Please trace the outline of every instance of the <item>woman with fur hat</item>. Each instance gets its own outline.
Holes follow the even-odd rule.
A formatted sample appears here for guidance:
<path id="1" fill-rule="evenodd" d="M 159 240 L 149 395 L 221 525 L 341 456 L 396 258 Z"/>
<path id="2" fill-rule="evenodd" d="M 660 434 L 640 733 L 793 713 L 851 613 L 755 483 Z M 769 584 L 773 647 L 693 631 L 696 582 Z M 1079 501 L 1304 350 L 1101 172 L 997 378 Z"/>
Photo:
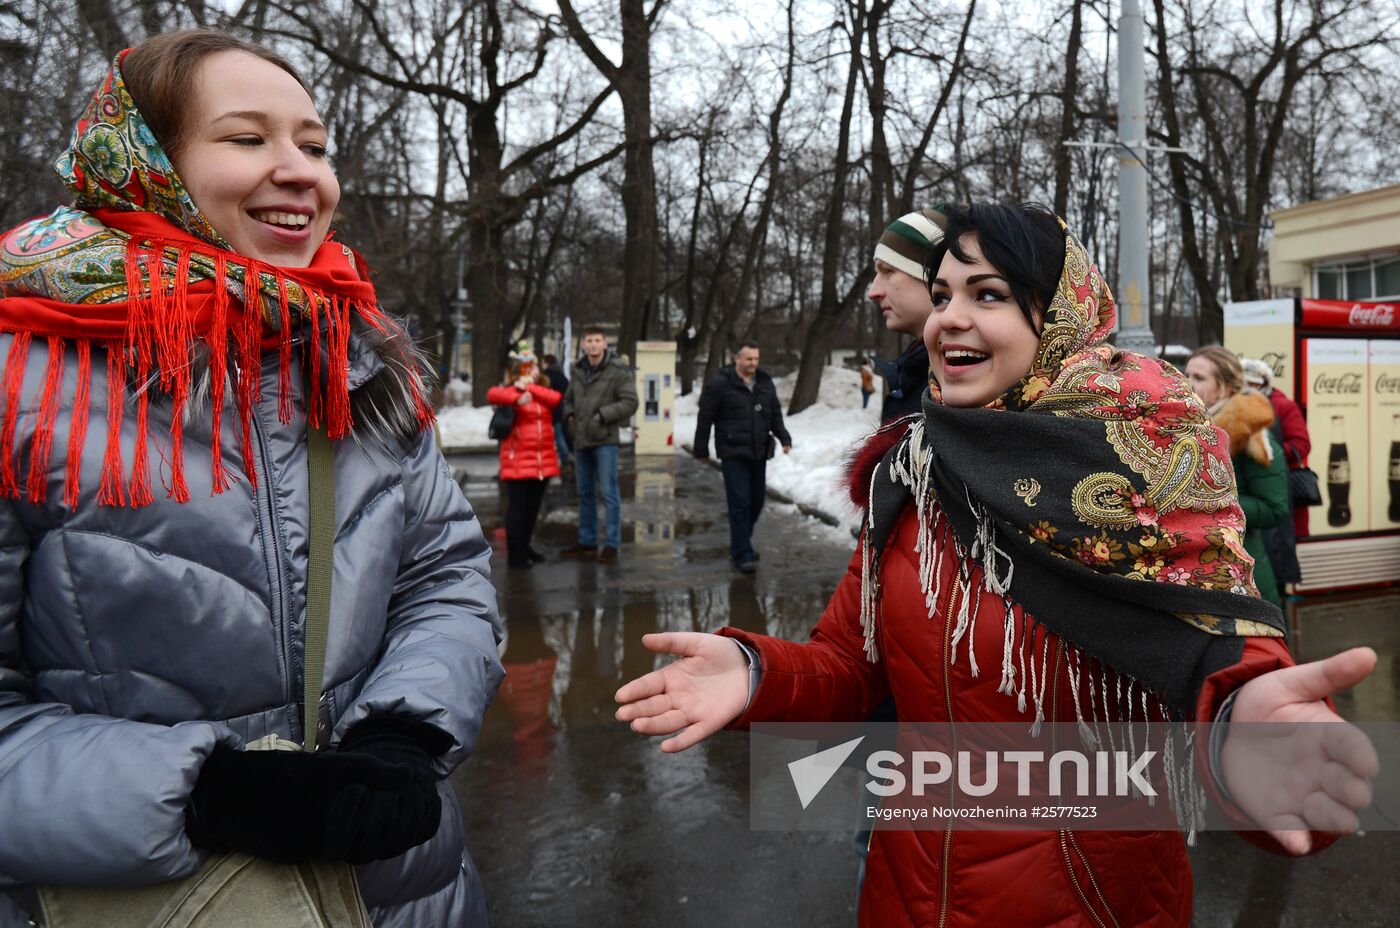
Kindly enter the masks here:
<path id="1" fill-rule="evenodd" d="M 1230 457 L 1235 472 L 1239 502 L 1245 517 L 1244 546 L 1254 560 L 1254 581 L 1264 599 L 1281 607 L 1282 599 L 1266 547 L 1265 530 L 1283 525 L 1289 518 L 1287 471 L 1283 448 L 1273 436 L 1270 428 L 1275 420 L 1274 408 L 1265 394 L 1245 387 L 1242 365 L 1235 354 L 1220 346 L 1205 346 L 1193 353 L 1187 361 L 1185 373 L 1197 395 L 1206 406 L 1213 423 L 1229 437 Z"/>
<path id="2" fill-rule="evenodd" d="M 365 906 L 379 928 L 483 925 L 486 907 L 447 775 L 472 752 L 485 709 L 501 680 L 498 621 L 483 532 L 433 441 L 426 366 L 403 326 L 381 308 L 364 260 L 330 235 L 340 191 L 327 154 L 328 135 L 305 83 L 281 56 L 225 34 L 199 31 L 161 35 L 116 55 L 55 167 L 73 202 L 0 236 L 0 827 L 0 926 L 28 924 L 26 884 L 129 887 L 190 877 L 215 852 L 239 852 L 274 862 L 339 861 L 353 864 Z M 331 617 L 322 661 L 307 629 L 312 600 L 323 604 L 328 587 Z M 323 666 L 321 699 L 304 707 L 306 667 Z M 279 737 L 309 750 L 245 750 Z"/>
<path id="3" fill-rule="evenodd" d="M 947 209 L 946 237 L 927 257 L 934 310 L 923 332 L 932 368 L 922 414 L 885 427 L 858 453 L 850 479 L 853 498 L 867 513 L 860 546 L 809 642 L 799 644 L 728 627 L 718 634 L 670 633 L 645 636 L 646 647 L 682 658 L 619 689 L 619 718 L 641 734 L 666 735 L 661 751 L 682 751 L 724 727 L 745 728 L 752 722 L 859 721 L 891 695 L 901 721 L 1078 724 L 1081 739 L 1097 721 L 1146 722 L 1337 720 L 1323 698 L 1369 674 L 1375 653 L 1359 648 L 1315 664 L 1292 666 L 1278 609 L 1257 596 L 1226 444 L 1186 380 L 1166 362 L 1109 346 L 1116 313 L 1106 285 L 1081 246 L 1044 207 L 987 205 Z M 1068 826 L 1039 831 L 875 829 L 858 914 L 866 926 L 1190 925 L 1191 875 L 1181 832 L 1083 830 Z M 1259 840 L 1296 855 L 1321 847 L 1326 839 L 1310 830 L 1351 831 L 1377 769 L 1373 747 L 1359 744 L 1331 783 L 1320 751 L 1288 766 L 1303 791 L 1257 789 L 1233 733 L 1222 740 L 1219 794 L 1236 820 L 1269 829 Z M 1191 819 L 1193 789 L 1179 782 L 1173 809 Z"/>

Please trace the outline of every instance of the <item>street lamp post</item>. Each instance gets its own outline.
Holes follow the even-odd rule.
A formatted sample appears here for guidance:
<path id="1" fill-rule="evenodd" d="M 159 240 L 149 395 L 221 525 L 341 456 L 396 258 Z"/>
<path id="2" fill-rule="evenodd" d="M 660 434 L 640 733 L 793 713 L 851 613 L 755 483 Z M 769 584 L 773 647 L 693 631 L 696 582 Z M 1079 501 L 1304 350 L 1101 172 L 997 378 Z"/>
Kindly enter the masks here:
<path id="1" fill-rule="evenodd" d="M 1117 347 L 1149 354 L 1154 353 L 1155 341 L 1150 326 L 1147 196 L 1147 173 L 1141 159 L 1147 152 L 1145 105 L 1144 22 L 1139 0 L 1123 0 L 1119 24 L 1118 65 L 1119 88 L 1118 113 L 1119 153 L 1119 271 L 1116 294 L 1119 311 L 1119 331 L 1115 340 Z"/>

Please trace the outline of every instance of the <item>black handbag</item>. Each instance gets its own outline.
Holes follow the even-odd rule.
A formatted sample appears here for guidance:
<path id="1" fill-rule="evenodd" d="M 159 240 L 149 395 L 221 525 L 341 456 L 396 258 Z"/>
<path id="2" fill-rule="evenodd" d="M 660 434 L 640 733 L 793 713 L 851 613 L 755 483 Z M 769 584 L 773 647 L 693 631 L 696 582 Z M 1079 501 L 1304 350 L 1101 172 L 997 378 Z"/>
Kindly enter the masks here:
<path id="1" fill-rule="evenodd" d="M 496 406 L 488 428 L 488 435 L 490 439 L 498 441 L 504 440 L 509 434 L 515 423 L 516 413 L 515 405 Z"/>
<path id="2" fill-rule="evenodd" d="M 1322 505 L 1322 500 L 1318 475 L 1311 468 L 1303 467 L 1288 471 L 1288 481 L 1291 498 L 1295 505 L 1308 507 Z"/>

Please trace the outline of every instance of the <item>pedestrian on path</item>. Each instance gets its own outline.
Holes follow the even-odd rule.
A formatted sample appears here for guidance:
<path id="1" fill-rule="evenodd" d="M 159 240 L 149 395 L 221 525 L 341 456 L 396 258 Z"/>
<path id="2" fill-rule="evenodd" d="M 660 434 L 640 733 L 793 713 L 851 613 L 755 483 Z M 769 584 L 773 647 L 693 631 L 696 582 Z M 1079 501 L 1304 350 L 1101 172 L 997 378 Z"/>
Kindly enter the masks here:
<path id="1" fill-rule="evenodd" d="M 1258 596 L 1242 541 L 1244 518 L 1229 479 L 1228 451 L 1187 381 L 1166 362 L 1110 347 L 1116 314 L 1107 286 L 1082 247 L 1045 207 L 981 205 L 947 210 L 946 240 L 929 255 L 934 309 L 924 332 L 933 374 L 925 415 L 879 431 L 857 457 L 849 480 L 853 500 L 867 512 L 862 544 L 807 644 L 736 630 L 645 635 L 646 648 L 683 658 L 620 688 L 618 718 L 645 735 L 666 735 L 662 751 L 682 751 L 719 730 L 764 722 L 859 721 L 891 694 L 902 721 L 1081 723 L 1080 734 L 1103 722 L 1341 722 L 1325 699 L 1363 679 L 1375 666 L 1375 653 L 1363 647 L 1295 667 L 1282 638 L 1282 615 Z M 862 926 L 1190 925 L 1192 914 L 1191 872 L 1179 831 L 881 829 L 874 832 L 859 913 Z M 1373 747 L 1359 730 L 1333 723 L 1334 745 L 1284 738 L 1240 749 L 1248 725 L 1214 725 L 1211 742 L 1198 744 L 1203 786 L 1240 827 L 1259 827 L 1250 840 L 1299 855 L 1329 843 L 1323 832 L 1353 831 L 1379 765 Z M 1194 822 L 1195 767 L 1187 757 L 1172 807 Z"/>
<path id="2" fill-rule="evenodd" d="M 860 390 L 862 398 L 862 408 L 868 408 L 869 401 L 874 392 L 874 374 L 871 366 L 867 363 L 862 363 L 859 370 L 860 378 Z"/>
<path id="3" fill-rule="evenodd" d="M 594 559 L 606 563 L 617 560 L 621 543 L 621 500 L 618 482 L 618 457 L 620 445 L 620 426 L 629 421 L 636 410 L 638 403 L 633 370 L 612 354 L 601 326 L 586 326 L 582 332 L 582 357 L 573 365 L 574 375 L 565 394 L 562 408 L 565 426 L 573 437 L 576 484 L 579 496 L 578 542 L 560 553 L 565 558 Z M 604 497 L 605 527 L 602 549 L 598 548 L 598 521 L 596 499 L 598 492 Z"/>
<path id="4" fill-rule="evenodd" d="M 486 923 L 484 894 L 463 843 L 462 814 L 447 775 L 470 754 L 500 677 L 497 601 L 486 574 L 489 546 L 432 438 L 426 366 L 406 328 L 382 310 L 363 259 L 329 234 L 340 191 L 326 152 L 327 132 L 303 80 L 279 55 L 221 32 L 193 31 L 159 35 L 116 55 L 55 166 L 73 202 L 0 236 L 0 347 L 6 391 L 0 449 L 0 699 L 0 927 L 30 924 L 28 883 L 131 888 L 189 877 L 228 850 L 275 862 L 347 861 L 378 928 L 459 928 Z M 306 629 L 319 590 L 331 603 L 324 661 L 314 658 Z M 322 697 L 304 725 L 305 667 L 323 667 Z M 243 750 L 272 736 L 300 745 L 305 730 L 311 750 Z"/>
<path id="5" fill-rule="evenodd" d="M 550 387 L 563 396 L 567 393 L 569 379 L 559 365 L 557 357 L 551 353 L 542 356 L 544 375 L 548 378 Z M 570 449 L 562 415 L 555 415 L 554 420 L 554 429 L 556 452 L 560 464 L 561 472 L 570 466 Z"/>
<path id="6" fill-rule="evenodd" d="M 873 363 L 889 389 L 882 403 L 881 420 L 887 422 L 921 412 L 922 396 L 928 384 L 929 355 L 923 340 L 924 325 L 933 309 L 923 261 L 930 248 L 942 241 L 943 214 L 933 209 L 922 209 L 905 215 L 891 223 L 882 234 L 874 249 L 875 275 L 867 294 L 880 310 L 887 330 L 911 337 L 910 343 L 895 360 L 873 358 Z"/>
<path id="7" fill-rule="evenodd" d="M 730 529 L 730 557 L 737 570 L 752 574 L 759 558 L 752 546 L 752 532 L 764 505 L 766 493 L 766 465 L 780 443 L 785 455 L 791 451 L 792 439 L 784 426 L 780 403 L 771 377 L 759 368 L 760 348 L 756 342 L 744 341 L 734 356 L 734 360 L 704 384 L 699 401 L 696 431 L 692 448 L 697 459 L 708 459 L 710 432 L 714 429 L 716 454 L 720 459 L 725 488 Z"/>
<path id="8" fill-rule="evenodd" d="M 503 384 L 490 388 L 487 398 L 492 405 L 515 407 L 515 416 L 511 429 L 499 447 L 500 477 L 508 492 L 505 520 L 509 568 L 527 569 L 547 558 L 532 547 L 532 538 L 549 479 L 560 474 L 554 439 L 554 411 L 562 401 L 561 395 L 550 386 L 549 379 L 538 369 L 534 354 L 523 344 L 512 354 Z"/>

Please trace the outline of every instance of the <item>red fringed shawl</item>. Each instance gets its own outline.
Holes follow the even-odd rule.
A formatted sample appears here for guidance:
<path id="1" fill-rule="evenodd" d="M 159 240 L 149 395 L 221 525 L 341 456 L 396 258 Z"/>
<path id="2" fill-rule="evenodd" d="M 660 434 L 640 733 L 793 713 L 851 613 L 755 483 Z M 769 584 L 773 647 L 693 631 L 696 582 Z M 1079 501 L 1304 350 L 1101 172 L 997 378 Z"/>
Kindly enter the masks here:
<path id="1" fill-rule="evenodd" d="M 241 422 L 242 457 L 250 481 L 256 483 L 252 441 L 252 408 L 260 400 L 259 379 L 263 351 L 279 353 L 278 416 L 289 423 L 294 413 L 290 380 L 293 342 L 300 331 L 307 382 L 304 414 L 312 426 L 326 428 L 332 440 L 347 435 L 352 426 L 347 376 L 352 317 L 382 332 L 394 324 L 378 306 L 365 264 L 351 249 L 329 240 L 321 245 L 308 268 L 276 268 L 200 240 L 154 213 L 105 208 L 86 213 L 68 208 L 10 231 L 0 244 L 8 269 L 40 274 L 49 261 L 67 264 L 93 242 L 116 236 L 124 241 L 123 282 L 117 298 L 102 302 L 67 302 L 6 281 L 5 293 L 24 293 L 0 299 L 0 331 L 14 333 L 0 380 L 5 408 L 0 427 L 0 495 L 44 502 L 67 345 L 76 348 L 78 372 L 66 459 L 65 503 L 76 505 L 90 394 L 93 344 L 106 351 L 108 435 L 98 498 L 99 504 L 143 506 L 152 502 L 148 444 L 148 409 L 153 388 L 171 396 L 173 407 L 169 440 L 172 473 L 167 495 L 181 503 L 189 499 L 183 464 L 183 411 L 191 393 L 194 351 L 207 353 L 211 381 L 213 492 L 220 493 L 230 484 L 221 456 L 220 427 L 227 383 L 233 386 Z M 26 482 L 21 488 L 15 445 L 20 416 L 20 395 L 30 347 L 36 337 L 48 340 L 48 363 L 38 415 L 33 422 Z M 137 436 L 129 473 L 125 469 L 120 438 L 124 415 L 133 399 Z M 420 389 L 411 398 L 420 425 L 430 426 L 434 413 Z M 250 279 L 259 308 L 249 312 L 246 298 Z"/>

